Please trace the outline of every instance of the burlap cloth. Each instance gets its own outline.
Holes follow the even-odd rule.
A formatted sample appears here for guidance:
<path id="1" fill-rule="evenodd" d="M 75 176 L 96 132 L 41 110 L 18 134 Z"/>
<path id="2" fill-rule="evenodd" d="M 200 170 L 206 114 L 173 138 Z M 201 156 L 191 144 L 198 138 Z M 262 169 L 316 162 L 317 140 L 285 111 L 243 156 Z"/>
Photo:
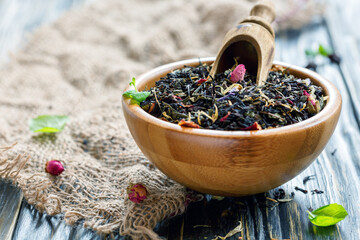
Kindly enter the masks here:
<path id="1" fill-rule="evenodd" d="M 189 190 L 169 179 L 160 172 L 141 154 L 128 131 L 122 113 L 121 104 L 122 90 L 132 77 L 159 65 L 173 61 L 193 57 L 203 57 L 215 55 L 226 31 L 246 15 L 254 1 L 238 0 L 199 0 L 195 1 L 135 0 L 130 1 L 100 0 L 90 5 L 69 12 L 50 25 L 42 27 L 34 32 L 23 49 L 12 57 L 0 70 L 0 146 L 4 146 L 0 156 L 0 177 L 13 181 L 22 189 L 25 199 L 40 211 L 45 211 L 51 215 L 62 213 L 66 222 L 71 225 L 79 222 L 101 234 L 118 233 L 131 236 L 135 239 L 148 238 L 159 238 L 152 230 L 160 220 L 183 212 L 187 203 L 192 200 Z M 312 1 L 276 1 L 279 18 L 276 25 L 281 28 L 289 26 L 299 27 L 311 19 L 311 15 L 319 11 Z M 71 120 L 62 132 L 55 135 L 34 134 L 29 131 L 28 120 L 42 114 L 66 114 Z M 129 183 L 142 183 L 148 188 L 149 196 L 142 204 L 136 204 L 127 199 L 126 189 Z M 58 159 L 65 163 L 65 171 L 59 177 L 52 177 L 44 171 L 45 162 L 51 159 Z"/>

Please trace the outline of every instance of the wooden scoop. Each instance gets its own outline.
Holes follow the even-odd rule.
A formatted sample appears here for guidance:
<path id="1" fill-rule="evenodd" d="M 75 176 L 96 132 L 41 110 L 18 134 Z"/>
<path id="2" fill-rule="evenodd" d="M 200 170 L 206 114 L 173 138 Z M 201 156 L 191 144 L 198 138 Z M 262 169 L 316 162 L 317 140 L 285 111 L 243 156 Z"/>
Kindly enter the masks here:
<path id="1" fill-rule="evenodd" d="M 221 47 L 218 53 L 211 72 L 210 74 L 213 78 L 215 74 L 232 68 L 235 63 L 235 57 L 239 64 L 244 64 L 248 72 L 257 76 L 256 81 L 257 85 L 262 85 L 266 80 L 274 58 L 275 43 L 274 39 L 275 35 L 274 31 L 270 25 L 275 18 L 275 11 L 272 1 L 268 0 L 262 0 L 255 5 L 252 9 L 249 16 L 242 21 L 234 28 L 229 31 L 225 36 Z"/>

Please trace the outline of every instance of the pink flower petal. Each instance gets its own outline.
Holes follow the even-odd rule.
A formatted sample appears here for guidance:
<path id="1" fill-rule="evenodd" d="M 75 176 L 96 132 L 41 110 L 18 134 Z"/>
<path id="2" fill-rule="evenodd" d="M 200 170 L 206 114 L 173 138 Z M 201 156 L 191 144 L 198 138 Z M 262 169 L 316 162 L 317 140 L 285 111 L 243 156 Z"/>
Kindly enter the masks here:
<path id="1" fill-rule="evenodd" d="M 186 127 L 195 128 L 199 128 L 201 127 L 197 124 L 191 121 L 186 121 L 183 119 L 178 123 L 179 126 Z"/>
<path id="2" fill-rule="evenodd" d="M 201 84 L 207 81 L 208 80 L 203 78 L 201 79 L 197 81 L 196 80 L 196 84 L 200 85 Z"/>
<path id="3" fill-rule="evenodd" d="M 231 113 L 232 112 L 228 112 L 225 116 L 220 119 L 220 122 L 224 122 L 229 116 Z"/>
<path id="4" fill-rule="evenodd" d="M 246 72 L 245 66 L 243 64 L 239 64 L 232 72 L 231 75 L 230 80 L 234 83 L 238 82 L 243 80 Z"/>
<path id="5" fill-rule="evenodd" d="M 260 125 L 256 122 L 254 122 L 253 125 L 250 126 L 245 128 L 239 129 L 242 130 L 261 130 L 262 129 Z"/>
<path id="6" fill-rule="evenodd" d="M 305 90 L 303 91 L 304 95 L 308 96 L 307 97 L 307 101 L 310 101 L 313 106 L 316 107 L 316 103 L 314 98 L 306 91 Z"/>

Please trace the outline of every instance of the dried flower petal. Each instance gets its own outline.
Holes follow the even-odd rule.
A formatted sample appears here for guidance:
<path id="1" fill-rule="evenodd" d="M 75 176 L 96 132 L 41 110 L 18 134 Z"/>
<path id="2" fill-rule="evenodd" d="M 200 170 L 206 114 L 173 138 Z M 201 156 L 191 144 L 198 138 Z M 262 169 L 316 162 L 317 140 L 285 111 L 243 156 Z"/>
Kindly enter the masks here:
<path id="1" fill-rule="evenodd" d="M 315 100 L 305 89 L 304 91 L 304 95 L 308 96 L 307 97 L 307 101 L 310 101 L 312 104 L 313 105 L 315 106 Z"/>
<path id="2" fill-rule="evenodd" d="M 147 194 L 148 194 L 147 190 L 142 184 L 138 183 L 139 184 L 130 184 L 128 188 L 127 189 L 128 196 L 129 200 L 130 200 L 135 203 L 140 203 L 147 198 Z"/>
<path id="3" fill-rule="evenodd" d="M 226 95 L 225 96 L 218 99 L 217 102 L 224 100 L 225 100 L 231 96 L 235 95 L 235 93 L 230 91 L 230 93 Z"/>
<path id="4" fill-rule="evenodd" d="M 245 75 L 246 70 L 244 65 L 243 64 L 239 64 L 234 70 L 235 71 L 232 71 L 230 80 L 234 83 L 238 82 L 243 80 Z"/>
<path id="5" fill-rule="evenodd" d="M 309 112 L 312 113 L 318 113 L 320 110 L 320 105 L 319 101 L 315 100 L 308 92 L 304 90 L 304 95 L 306 95 L 307 96 L 307 100 L 308 104 L 307 104 Z"/>
<path id="6" fill-rule="evenodd" d="M 182 102 L 181 105 L 182 106 L 186 108 L 193 108 L 195 106 L 190 104 L 191 105 L 184 105 Z"/>
<path id="7" fill-rule="evenodd" d="M 320 102 L 316 100 L 315 103 L 315 105 L 313 105 L 309 100 L 307 104 L 307 105 L 309 113 L 315 114 L 319 112 L 320 110 Z"/>
<path id="8" fill-rule="evenodd" d="M 242 130 L 261 130 L 262 129 L 260 125 L 256 122 L 254 122 L 253 125 L 250 126 L 245 128 L 239 129 Z"/>
<path id="9" fill-rule="evenodd" d="M 191 121 L 186 121 L 183 119 L 178 123 L 179 126 L 186 127 L 195 128 L 199 128 L 201 127 L 197 124 Z"/>
<path id="10" fill-rule="evenodd" d="M 180 97 L 175 95 L 172 95 L 173 100 L 176 102 L 177 102 L 177 100 L 183 101 L 181 100 L 184 100 Z"/>
<path id="11" fill-rule="evenodd" d="M 58 160 L 51 160 L 47 162 L 46 161 L 45 171 L 50 174 L 54 176 L 57 176 L 61 174 L 64 170 L 63 164 Z"/>
<path id="12" fill-rule="evenodd" d="M 197 85 L 199 85 L 207 81 L 208 80 L 203 78 L 197 81 L 196 82 Z"/>
<path id="13" fill-rule="evenodd" d="M 223 122 L 228 118 L 231 113 L 232 112 L 227 112 L 227 114 L 219 120 L 221 121 L 219 122 Z"/>
<path id="14" fill-rule="evenodd" d="M 228 92 L 230 93 L 234 93 L 240 91 L 242 89 L 242 85 L 235 83 L 233 84 L 226 89 L 223 93 L 223 94 L 227 94 Z"/>
<path id="15" fill-rule="evenodd" d="M 155 106 L 155 103 L 152 103 L 150 107 L 149 112 L 150 114 L 152 112 Z"/>

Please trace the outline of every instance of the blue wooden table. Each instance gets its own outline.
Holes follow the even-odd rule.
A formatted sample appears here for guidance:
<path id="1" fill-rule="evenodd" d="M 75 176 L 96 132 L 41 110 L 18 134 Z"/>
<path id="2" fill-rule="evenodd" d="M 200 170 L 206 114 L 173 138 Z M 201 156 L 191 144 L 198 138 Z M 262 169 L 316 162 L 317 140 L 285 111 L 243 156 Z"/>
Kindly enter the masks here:
<path id="1" fill-rule="evenodd" d="M 282 186 L 267 193 L 241 198 L 226 198 L 219 200 L 206 195 L 203 201 L 191 204 L 185 214 L 162 222 L 156 227 L 156 231 L 166 239 L 213 239 L 216 235 L 224 236 L 241 222 L 242 231 L 229 239 L 301 239 L 360 239 L 360 146 L 360 98 L 358 94 L 360 90 L 360 32 L 358 28 L 360 21 L 360 3 L 356 0 L 343 1 L 331 0 L 328 4 L 328 9 L 324 18 L 315 19 L 311 25 L 298 31 L 278 32 L 276 39 L 276 54 L 275 59 L 304 67 L 308 61 L 303 50 L 319 43 L 332 48 L 342 57 L 341 64 L 332 64 L 326 60 L 318 67 L 317 71 L 336 85 L 343 97 L 343 108 L 337 128 L 326 148 L 314 163 L 298 176 Z M 23 200 L 21 191 L 4 180 L 0 180 L 0 240 L 7 239 L 21 240 L 26 239 L 101 239 L 109 237 L 99 235 L 80 226 L 66 226 L 61 216 L 52 217 L 40 213 Z M 51 21 L 68 9 L 86 4 L 90 0 L 0 0 L 0 59 L 6 62 L 8 53 L 20 48 L 26 41 L 26 34 L 37 26 Z M 339 203 L 347 209 L 349 216 L 337 225 L 324 228 L 316 227 L 309 222 L 306 211 L 310 208 L 314 209 L 330 203 Z M 286 203 L 276 203 L 269 200 L 280 187 L 287 193 L 295 192 L 294 200 Z M 303 178 L 315 174 L 315 178 L 304 184 Z M 313 189 L 323 190 L 324 194 L 310 194 Z M 295 190 L 296 186 L 307 189 L 307 194 Z M 114 239 L 126 239 L 117 235 Z"/>

